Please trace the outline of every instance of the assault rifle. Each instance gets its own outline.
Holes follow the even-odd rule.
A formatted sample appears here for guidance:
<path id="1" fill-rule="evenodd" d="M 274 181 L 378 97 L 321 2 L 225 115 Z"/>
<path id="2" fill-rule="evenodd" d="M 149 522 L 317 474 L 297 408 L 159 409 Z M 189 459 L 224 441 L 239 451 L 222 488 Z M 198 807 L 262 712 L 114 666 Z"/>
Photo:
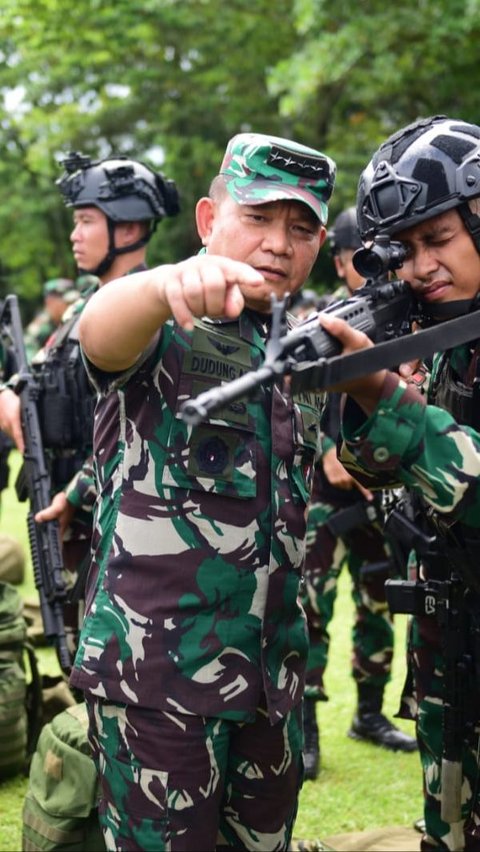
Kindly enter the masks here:
<path id="1" fill-rule="evenodd" d="M 39 594 L 41 612 L 46 640 L 56 645 L 60 665 L 65 672 L 70 671 L 71 662 L 66 640 L 62 606 L 66 599 L 66 588 L 63 576 L 63 564 L 58 522 L 53 520 L 38 524 L 33 516 L 51 504 L 51 488 L 50 477 L 45 460 L 37 406 L 38 390 L 36 381 L 28 367 L 18 300 L 15 295 L 8 295 L 1 306 L 0 317 L 0 336 L 3 346 L 12 356 L 15 373 L 14 391 L 20 396 L 22 427 L 25 445 L 23 464 L 15 485 L 19 501 L 30 500 L 30 510 L 27 515 L 27 524 L 35 584 Z"/>
<path id="2" fill-rule="evenodd" d="M 295 394 L 308 389 L 322 390 L 351 379 L 416 358 L 423 358 L 445 348 L 478 338 L 478 315 L 469 314 L 411 334 L 413 321 L 422 316 L 409 284 L 403 280 L 391 277 L 391 273 L 402 266 L 407 252 L 400 242 L 391 241 L 387 235 L 378 235 L 370 249 L 357 249 L 354 255 L 354 266 L 366 278 L 366 282 L 351 298 L 330 304 L 323 312 L 345 320 L 355 329 L 364 332 L 375 343 L 374 347 L 342 356 L 340 343 L 319 324 L 318 315 L 309 318 L 291 330 L 287 330 L 287 297 L 281 300 L 272 299 L 271 333 L 266 346 L 265 361 L 257 370 L 248 372 L 229 383 L 208 390 L 182 404 L 181 411 L 184 422 L 194 425 L 240 398 L 251 396 L 261 385 L 269 384 L 286 375 L 290 375 L 290 393 Z"/>

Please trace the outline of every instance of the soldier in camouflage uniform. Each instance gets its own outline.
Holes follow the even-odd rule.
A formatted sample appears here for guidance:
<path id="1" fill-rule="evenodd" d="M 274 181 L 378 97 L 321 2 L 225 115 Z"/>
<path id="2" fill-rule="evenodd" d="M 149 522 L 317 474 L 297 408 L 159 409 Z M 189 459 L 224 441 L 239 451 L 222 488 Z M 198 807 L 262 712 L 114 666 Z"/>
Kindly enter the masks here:
<path id="1" fill-rule="evenodd" d="M 409 673 L 414 691 L 405 693 L 402 714 L 415 716 L 423 770 L 425 831 L 421 849 L 478 850 L 480 842 L 479 759 L 480 697 L 477 627 L 479 613 L 477 580 L 480 548 L 480 382 L 480 342 L 447 348 L 435 356 L 426 399 L 407 381 L 412 367 L 402 366 L 400 377 L 384 370 L 340 387 L 350 393 L 343 417 L 344 446 L 341 459 L 366 486 L 402 482 L 412 493 L 414 521 L 429 547 L 421 547 L 421 538 L 415 534 L 420 585 L 415 585 L 418 603 L 413 615 L 409 640 Z M 359 228 L 365 241 L 383 232 L 404 243 L 408 253 L 400 276 L 410 282 L 418 298 L 423 326 L 460 316 L 478 308 L 480 288 L 480 127 L 439 115 L 417 121 L 391 137 L 380 147 L 360 178 L 357 202 Z M 325 318 L 322 324 L 342 342 L 347 352 L 372 344 L 340 320 Z M 438 606 L 431 603 L 446 579 L 449 596 L 462 589 L 456 604 Z M 446 627 L 464 600 L 461 620 L 453 633 Z M 451 695 L 452 673 L 461 694 Z"/>
<path id="2" fill-rule="evenodd" d="M 320 767 L 320 749 L 318 723 L 316 712 L 317 700 L 328 700 L 324 686 L 324 674 L 327 663 L 330 638 L 329 632 L 341 569 L 347 564 L 352 581 L 352 595 L 356 612 L 353 633 L 352 675 L 357 687 L 357 709 L 348 735 L 353 738 L 365 740 L 394 751 L 414 751 L 417 741 L 394 726 L 382 712 L 384 688 L 390 679 L 393 653 L 393 620 L 386 601 L 385 582 L 391 571 L 390 553 L 383 533 L 381 499 L 362 488 L 337 459 L 336 446 L 340 420 L 340 394 L 331 393 L 322 420 L 322 454 L 316 465 L 307 528 L 307 549 L 305 565 L 305 585 L 302 599 L 308 619 L 310 641 L 304 709 L 305 749 L 305 778 L 315 780 Z M 365 282 L 352 264 L 353 252 L 362 245 L 356 222 L 356 208 L 350 206 L 337 216 L 328 235 L 337 273 L 343 284 L 332 294 L 332 300 L 348 299 Z"/>
<path id="3" fill-rule="evenodd" d="M 319 434 L 321 399 L 312 392 L 293 399 L 276 385 L 264 388 L 258 397 L 226 406 L 210 422 L 193 427 L 182 422 L 180 406 L 188 397 L 262 365 L 270 324 L 271 296 L 296 292 L 307 278 L 327 233 L 324 226 L 335 173 L 334 163 L 319 152 L 282 138 L 246 133 L 230 140 L 219 174 L 196 208 L 197 227 L 205 250 L 196 257 L 112 284 L 94 296 L 81 317 L 81 338 L 99 394 L 95 418 L 94 453 L 99 488 L 85 621 L 71 682 L 84 690 L 90 717 L 90 735 L 101 777 L 100 813 L 107 847 L 143 850 L 288 849 L 302 777 L 302 699 L 308 636 L 298 593 L 304 554 L 305 516 Z"/>
<path id="4" fill-rule="evenodd" d="M 66 278 L 55 278 L 47 280 L 43 286 L 43 293 L 44 305 L 27 326 L 24 333 L 24 341 L 28 362 L 43 347 L 59 325 L 67 308 L 77 300 L 79 293 L 75 288 L 74 280 Z"/>
<path id="5" fill-rule="evenodd" d="M 39 408 L 42 435 L 53 487 L 52 504 L 36 515 L 36 522 L 58 519 L 63 537 L 63 559 L 69 590 L 77 584 L 72 602 L 64 607 L 67 641 L 73 658 L 78 642 L 79 623 L 83 616 L 82 578 L 88 566 L 92 523 L 92 511 L 96 493 L 91 465 L 93 425 L 94 392 L 87 378 L 80 353 L 78 337 L 78 320 L 91 295 L 100 287 L 127 273 L 145 269 L 146 246 L 160 220 L 179 211 L 175 184 L 141 163 L 124 157 L 114 157 L 96 161 L 74 152 L 63 161 L 65 172 L 57 182 L 66 206 L 72 209 L 74 225 L 70 237 L 79 272 L 79 286 L 91 284 L 63 316 L 56 332 L 32 360 L 32 368 L 40 385 Z M 0 424 L 15 440 L 19 449 L 23 452 L 23 439 L 20 422 L 20 402 L 17 395 L 7 388 L 0 395 Z"/>

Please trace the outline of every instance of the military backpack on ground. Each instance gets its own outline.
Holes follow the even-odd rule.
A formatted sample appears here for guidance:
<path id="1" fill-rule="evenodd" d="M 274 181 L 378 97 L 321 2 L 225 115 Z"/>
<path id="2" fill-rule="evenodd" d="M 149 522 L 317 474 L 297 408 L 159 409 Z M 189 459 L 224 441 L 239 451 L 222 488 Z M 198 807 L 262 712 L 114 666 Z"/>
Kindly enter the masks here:
<path id="1" fill-rule="evenodd" d="M 11 777 L 27 769 L 29 757 L 35 746 L 41 726 L 42 702 L 42 688 L 34 649 L 27 640 L 27 624 L 23 614 L 23 603 L 20 595 L 16 588 L 8 583 L 0 582 L 0 780 Z"/>
<path id="2" fill-rule="evenodd" d="M 105 845 L 99 824 L 97 808 L 98 788 L 97 774 L 87 737 L 88 718 L 84 704 L 76 704 L 55 716 L 42 730 L 31 762 L 28 788 L 23 809 L 22 852 L 53 852 L 73 852 L 77 850 L 92 852 L 104 852 Z"/>

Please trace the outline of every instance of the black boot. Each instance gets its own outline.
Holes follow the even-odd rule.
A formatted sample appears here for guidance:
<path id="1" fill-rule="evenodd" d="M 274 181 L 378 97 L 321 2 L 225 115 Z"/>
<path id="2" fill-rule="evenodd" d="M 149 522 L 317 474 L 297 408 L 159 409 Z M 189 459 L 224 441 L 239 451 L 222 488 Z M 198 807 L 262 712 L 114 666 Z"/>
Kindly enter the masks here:
<path id="1" fill-rule="evenodd" d="M 319 774 L 320 766 L 320 756 L 319 733 L 318 725 L 316 717 L 316 700 L 312 698 L 304 698 L 303 703 L 304 748 L 304 773 L 305 780 L 315 780 Z"/>
<path id="2" fill-rule="evenodd" d="M 365 740 L 393 751 L 413 752 L 418 748 L 416 739 L 406 734 L 391 723 L 381 711 L 383 702 L 383 687 L 374 686 L 363 683 L 358 683 L 358 707 L 348 734 L 352 739 Z"/>

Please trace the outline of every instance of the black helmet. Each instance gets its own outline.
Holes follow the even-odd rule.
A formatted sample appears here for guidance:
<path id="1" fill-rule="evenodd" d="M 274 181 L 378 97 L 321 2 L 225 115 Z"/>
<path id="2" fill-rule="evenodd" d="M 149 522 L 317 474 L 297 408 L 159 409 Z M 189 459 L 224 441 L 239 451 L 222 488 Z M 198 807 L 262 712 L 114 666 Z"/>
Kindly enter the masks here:
<path id="1" fill-rule="evenodd" d="M 179 201 L 175 183 L 142 163 L 123 156 L 94 161 L 78 152 L 71 152 L 62 162 L 65 172 L 57 183 L 67 206 L 76 208 L 94 205 L 104 212 L 107 217 L 116 222 L 156 220 L 179 213 Z"/>
<path id="2" fill-rule="evenodd" d="M 360 177 L 357 198 L 357 217 L 362 240 L 372 239 L 379 231 L 390 235 L 456 207 L 480 252 L 480 219 L 469 206 L 468 201 L 480 196 L 480 127 L 459 120 L 440 115 L 418 120 L 394 134 L 382 144 Z"/>
<path id="3" fill-rule="evenodd" d="M 338 254 L 341 249 L 356 249 L 361 247 L 362 243 L 357 223 L 356 208 L 352 206 L 341 212 L 336 218 L 332 226 L 327 233 L 329 239 L 332 256 Z"/>
<path id="4" fill-rule="evenodd" d="M 111 265 L 116 255 L 133 251 L 146 244 L 152 235 L 158 222 L 166 216 L 175 216 L 180 210 L 178 194 L 175 183 L 142 163 L 123 156 L 118 156 L 94 161 L 79 152 L 71 152 L 61 162 L 65 170 L 64 174 L 56 181 L 67 207 L 78 208 L 94 206 L 100 209 L 107 217 L 110 239 L 109 254 L 96 269 L 83 271 L 99 275 L 103 274 Z M 114 229 L 116 224 L 122 222 L 144 222 L 150 222 L 149 232 L 139 241 L 126 249 L 116 249 L 114 242 Z"/>

